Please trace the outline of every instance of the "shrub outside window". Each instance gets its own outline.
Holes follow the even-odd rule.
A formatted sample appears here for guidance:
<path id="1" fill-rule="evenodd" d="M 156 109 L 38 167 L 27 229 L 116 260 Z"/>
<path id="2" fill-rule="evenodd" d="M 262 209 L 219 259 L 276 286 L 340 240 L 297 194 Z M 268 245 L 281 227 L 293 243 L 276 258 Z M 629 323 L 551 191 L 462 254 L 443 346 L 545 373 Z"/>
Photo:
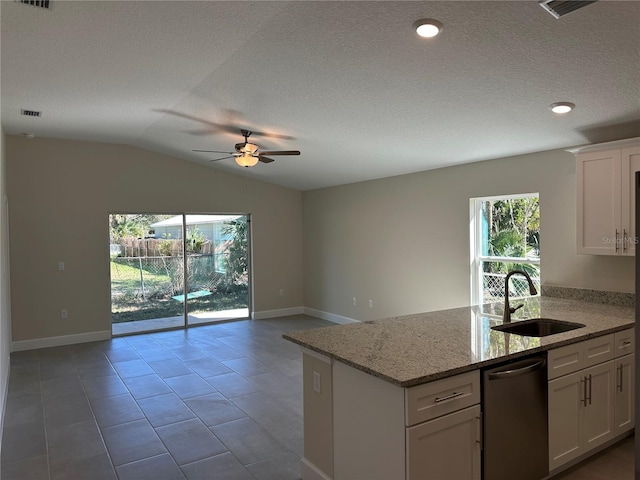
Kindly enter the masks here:
<path id="1" fill-rule="evenodd" d="M 471 303 L 475 305 L 504 301 L 504 281 L 507 273 L 514 269 L 524 270 L 530 275 L 536 288 L 540 293 L 540 224 L 539 197 L 537 193 L 476 198 L 471 199 Z M 516 275 L 511 278 L 509 286 L 510 297 L 516 298 L 529 296 L 528 284 L 524 276 Z"/>

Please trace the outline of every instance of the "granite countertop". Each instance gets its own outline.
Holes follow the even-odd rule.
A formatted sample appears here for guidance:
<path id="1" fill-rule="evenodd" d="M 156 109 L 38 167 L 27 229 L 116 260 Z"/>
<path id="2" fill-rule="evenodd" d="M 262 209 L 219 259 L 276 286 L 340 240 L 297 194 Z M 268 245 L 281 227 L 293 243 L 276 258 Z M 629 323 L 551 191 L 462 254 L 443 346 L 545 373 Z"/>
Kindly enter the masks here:
<path id="1" fill-rule="evenodd" d="M 626 306 L 617 306 L 548 297 L 535 297 L 524 300 L 525 306 L 512 315 L 512 323 L 529 318 L 548 318 L 585 324 L 583 328 L 544 337 L 528 337 L 495 331 L 489 327 L 502 324 L 503 304 L 492 304 L 459 308 L 309 330 L 286 333 L 283 338 L 402 387 L 413 386 L 537 352 L 543 351 L 632 327 L 635 321 L 635 308 Z"/>

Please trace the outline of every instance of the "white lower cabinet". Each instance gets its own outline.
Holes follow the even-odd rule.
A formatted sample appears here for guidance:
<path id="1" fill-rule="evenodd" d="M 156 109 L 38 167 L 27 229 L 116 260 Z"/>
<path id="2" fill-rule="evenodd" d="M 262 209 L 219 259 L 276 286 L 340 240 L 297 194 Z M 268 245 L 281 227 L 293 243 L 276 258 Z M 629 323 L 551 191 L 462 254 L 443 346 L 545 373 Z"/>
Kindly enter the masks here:
<path id="1" fill-rule="evenodd" d="M 634 427 L 634 394 L 635 390 L 634 385 L 634 355 L 627 355 L 620 358 L 615 361 L 616 386 L 615 393 L 615 436 L 630 430 Z"/>
<path id="2" fill-rule="evenodd" d="M 600 350 L 609 352 L 603 359 L 610 360 L 583 368 L 592 363 L 583 353 L 587 347 L 610 338 L 612 348 L 614 344 L 614 335 L 610 335 L 599 340 L 594 339 L 549 351 L 548 415 L 549 437 L 549 468 L 551 472 L 568 462 L 613 439 L 634 426 L 634 386 L 633 355 L 628 353 L 628 344 L 623 352 L 628 354 L 615 358 L 624 350 L 604 348 Z M 572 350 L 575 351 L 573 372 L 558 376 L 559 370 L 554 370 L 554 366 L 562 365 L 562 360 L 572 358 Z M 617 340 L 623 331 L 615 334 Z"/>
<path id="3" fill-rule="evenodd" d="M 323 476 L 305 475 L 304 480 L 332 479 L 341 480 L 481 480 L 481 453 L 480 376 L 478 370 L 461 374 L 408 388 L 403 388 L 338 362 L 334 362 L 332 374 L 333 388 L 333 477 L 322 467 Z M 309 421 L 309 412 L 305 411 L 305 423 Z"/>
<path id="4" fill-rule="evenodd" d="M 549 431 L 550 471 L 614 437 L 613 397 L 614 379 L 614 362 L 611 361 L 549 381 Z"/>
<path id="5" fill-rule="evenodd" d="M 480 480 L 481 476 L 481 433 L 480 406 L 476 405 L 465 409 L 406 429 L 407 459 L 407 480 L 416 480 L 433 479 L 444 480 L 457 480 L 461 479 Z"/>

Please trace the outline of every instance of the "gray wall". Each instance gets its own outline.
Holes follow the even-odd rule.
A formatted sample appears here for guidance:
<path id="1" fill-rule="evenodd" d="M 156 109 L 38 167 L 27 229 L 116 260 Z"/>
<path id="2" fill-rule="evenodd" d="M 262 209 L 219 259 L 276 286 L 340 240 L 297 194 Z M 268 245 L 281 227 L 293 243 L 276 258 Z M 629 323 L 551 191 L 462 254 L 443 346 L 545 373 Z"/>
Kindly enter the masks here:
<path id="1" fill-rule="evenodd" d="M 4 420 L 5 402 L 8 384 L 10 363 L 11 331 L 11 315 L 9 269 L 8 219 L 7 214 L 6 177 L 5 144 L 5 135 L 0 124 L 0 433 L 2 429 Z M 0 451 L 1 449 L 1 438 L 0 440 Z"/>
<path id="2" fill-rule="evenodd" d="M 364 320 L 469 305 L 470 298 L 469 199 L 473 197 L 538 192 L 540 196 L 541 222 L 541 274 L 542 284 L 623 292 L 634 292 L 634 258 L 576 255 L 576 217 L 575 158 L 563 149 L 458 166 L 367 182 L 303 192 L 305 307 L 358 320 Z M 357 297 L 357 306 L 352 305 L 352 297 Z M 373 308 L 368 307 L 368 299 L 373 299 Z"/>
<path id="3" fill-rule="evenodd" d="M 13 341 L 108 330 L 110 326 L 107 213 L 112 212 L 252 213 L 253 217 L 254 288 L 256 313 L 304 306 L 326 313 L 362 320 L 454 307 L 469 304 L 469 197 L 539 192 L 541 209 L 542 284 L 625 292 L 634 292 L 634 258 L 585 256 L 575 254 L 575 161 L 572 154 L 560 150 L 488 161 L 302 193 L 131 147 L 96 143 L 6 136 L 7 172 L 11 220 L 11 282 Z M 58 318 L 61 307 L 69 310 L 69 320 Z M 64 259 L 68 269 L 57 272 L 57 262 Z"/>
<path id="4" fill-rule="evenodd" d="M 18 341 L 111 330 L 108 241 L 108 214 L 113 212 L 186 213 L 252 213 L 254 277 L 254 311 L 261 312 L 303 306 L 302 275 L 302 236 L 301 193 L 296 191 L 128 146 L 41 138 L 29 139 L 18 136 L 6 136 L 8 190 L 10 202 L 11 282 L 13 340 Z M 60 320 L 60 311 L 68 308 L 69 319 Z M 58 261 L 65 261 L 66 269 L 62 272 L 57 270 Z M 279 288 L 285 289 L 285 296 L 279 296 Z"/>

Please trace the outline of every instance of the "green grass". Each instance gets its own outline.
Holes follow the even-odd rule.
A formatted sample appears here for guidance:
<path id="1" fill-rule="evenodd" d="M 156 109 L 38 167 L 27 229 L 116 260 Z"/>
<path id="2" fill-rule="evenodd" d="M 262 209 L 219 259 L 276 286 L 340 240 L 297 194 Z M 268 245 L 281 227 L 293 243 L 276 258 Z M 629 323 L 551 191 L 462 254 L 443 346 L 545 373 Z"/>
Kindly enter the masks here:
<path id="1" fill-rule="evenodd" d="M 183 315 L 183 303 L 170 297 L 184 292 L 172 290 L 172 281 L 169 275 L 152 271 L 143 265 L 142 271 L 145 289 L 145 294 L 143 298 L 140 280 L 140 270 L 138 266 L 133 266 L 111 261 L 112 323 L 118 323 Z M 236 286 L 229 292 L 215 292 L 211 295 L 187 300 L 190 313 L 227 310 L 247 307 L 247 286 Z M 198 279 L 192 281 L 195 285 Z M 207 288 L 195 288 L 198 290 Z"/>
<path id="2" fill-rule="evenodd" d="M 139 267 L 135 267 L 124 264 L 111 261 L 110 268 L 111 268 L 112 290 L 134 290 L 140 288 L 140 271 Z M 151 290 L 158 290 L 171 285 L 171 278 L 166 274 L 155 273 L 143 268 L 143 276 L 145 287 Z"/>
<path id="3" fill-rule="evenodd" d="M 169 297 L 167 298 L 154 298 L 146 300 L 137 299 L 127 302 L 122 302 L 117 305 L 112 305 L 112 323 L 118 323 L 183 315 L 183 303 Z M 247 291 L 245 287 L 234 292 L 228 293 L 218 292 L 208 296 L 188 300 L 189 313 L 227 310 L 247 307 Z"/>

